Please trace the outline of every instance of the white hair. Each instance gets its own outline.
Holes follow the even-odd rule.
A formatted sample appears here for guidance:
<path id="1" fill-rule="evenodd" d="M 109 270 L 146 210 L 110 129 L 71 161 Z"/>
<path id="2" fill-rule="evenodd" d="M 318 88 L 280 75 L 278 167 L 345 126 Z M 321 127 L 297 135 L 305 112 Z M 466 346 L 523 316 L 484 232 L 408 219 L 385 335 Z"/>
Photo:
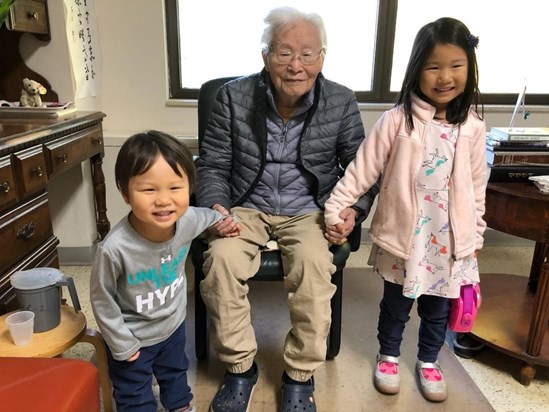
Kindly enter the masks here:
<path id="1" fill-rule="evenodd" d="M 325 49 L 327 45 L 327 37 L 326 32 L 322 18 L 317 13 L 308 13 L 302 12 L 292 7 L 281 7 L 271 10 L 265 18 L 264 21 L 266 25 L 261 39 L 263 55 L 267 55 L 272 46 L 273 40 L 276 33 L 283 27 L 291 23 L 298 21 L 306 21 L 312 23 L 318 30 L 323 49 Z"/>

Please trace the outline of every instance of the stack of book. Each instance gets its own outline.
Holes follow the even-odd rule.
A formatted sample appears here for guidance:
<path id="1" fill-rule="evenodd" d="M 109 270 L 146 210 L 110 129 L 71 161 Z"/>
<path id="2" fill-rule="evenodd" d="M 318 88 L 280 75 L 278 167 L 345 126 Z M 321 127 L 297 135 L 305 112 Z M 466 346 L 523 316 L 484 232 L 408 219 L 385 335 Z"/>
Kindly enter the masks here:
<path id="1" fill-rule="evenodd" d="M 545 175 L 546 176 L 532 176 L 529 178 L 540 191 L 545 194 L 549 194 L 549 176 Z"/>
<path id="2" fill-rule="evenodd" d="M 487 160 L 490 170 L 489 182 L 522 182 L 529 181 L 529 177 L 534 176 L 549 175 L 549 127 L 526 127 L 520 128 L 492 127 L 486 138 Z"/>

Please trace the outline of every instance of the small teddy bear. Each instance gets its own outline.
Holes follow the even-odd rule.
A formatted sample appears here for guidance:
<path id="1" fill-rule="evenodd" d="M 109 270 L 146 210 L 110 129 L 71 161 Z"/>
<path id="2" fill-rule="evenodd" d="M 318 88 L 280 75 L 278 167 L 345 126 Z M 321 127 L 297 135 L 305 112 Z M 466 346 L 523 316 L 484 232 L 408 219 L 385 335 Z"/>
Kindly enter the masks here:
<path id="1" fill-rule="evenodd" d="M 20 103 L 20 107 L 45 107 L 42 102 L 40 95 L 44 95 L 47 91 L 41 84 L 33 80 L 24 77 L 23 82 L 23 87 L 21 92 Z"/>

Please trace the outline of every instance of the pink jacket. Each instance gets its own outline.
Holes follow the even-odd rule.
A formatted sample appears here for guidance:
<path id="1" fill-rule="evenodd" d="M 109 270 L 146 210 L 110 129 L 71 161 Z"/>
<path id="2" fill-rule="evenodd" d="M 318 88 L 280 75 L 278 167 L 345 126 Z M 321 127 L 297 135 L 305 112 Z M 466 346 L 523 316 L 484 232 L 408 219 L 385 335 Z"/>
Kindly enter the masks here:
<path id="1" fill-rule="evenodd" d="M 369 135 L 362 143 L 353 162 L 348 165 L 344 175 L 334 188 L 325 206 L 325 220 L 327 225 L 334 225 L 342 222 L 338 214 L 345 208 L 350 206 L 375 183 L 379 175 L 384 173 L 376 209 L 369 234 L 373 242 L 396 256 L 405 259 L 409 258 L 417 215 L 417 196 L 415 184 L 423 158 L 423 148 L 426 131 L 435 113 L 435 108 L 415 95 L 412 106 L 414 128 L 413 132 L 407 131 L 403 107 L 396 107 L 384 113 L 376 123 Z M 449 190 L 449 213 L 455 243 L 454 258 L 459 259 L 469 255 L 483 247 L 483 236 L 486 226 L 483 216 L 485 211 L 485 193 L 488 174 L 485 144 L 485 123 L 472 110 L 465 123 L 460 126 L 456 145 L 453 169 Z"/>

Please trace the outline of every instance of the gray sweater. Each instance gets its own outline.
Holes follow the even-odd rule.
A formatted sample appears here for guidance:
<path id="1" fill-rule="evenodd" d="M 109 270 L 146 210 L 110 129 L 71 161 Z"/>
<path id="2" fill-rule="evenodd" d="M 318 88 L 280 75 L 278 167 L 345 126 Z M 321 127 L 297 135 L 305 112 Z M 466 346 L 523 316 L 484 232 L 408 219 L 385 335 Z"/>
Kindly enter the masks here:
<path id="1" fill-rule="evenodd" d="M 169 241 L 161 243 L 150 242 L 139 235 L 130 225 L 127 216 L 113 228 L 99 245 L 94 258 L 90 282 L 90 295 L 92 307 L 97 324 L 116 361 L 127 359 L 141 348 L 153 345 L 165 340 L 180 326 L 186 317 L 187 289 L 184 265 L 192 240 L 224 216 L 212 209 L 189 207 L 186 213 L 178 220 L 174 237 Z"/>

